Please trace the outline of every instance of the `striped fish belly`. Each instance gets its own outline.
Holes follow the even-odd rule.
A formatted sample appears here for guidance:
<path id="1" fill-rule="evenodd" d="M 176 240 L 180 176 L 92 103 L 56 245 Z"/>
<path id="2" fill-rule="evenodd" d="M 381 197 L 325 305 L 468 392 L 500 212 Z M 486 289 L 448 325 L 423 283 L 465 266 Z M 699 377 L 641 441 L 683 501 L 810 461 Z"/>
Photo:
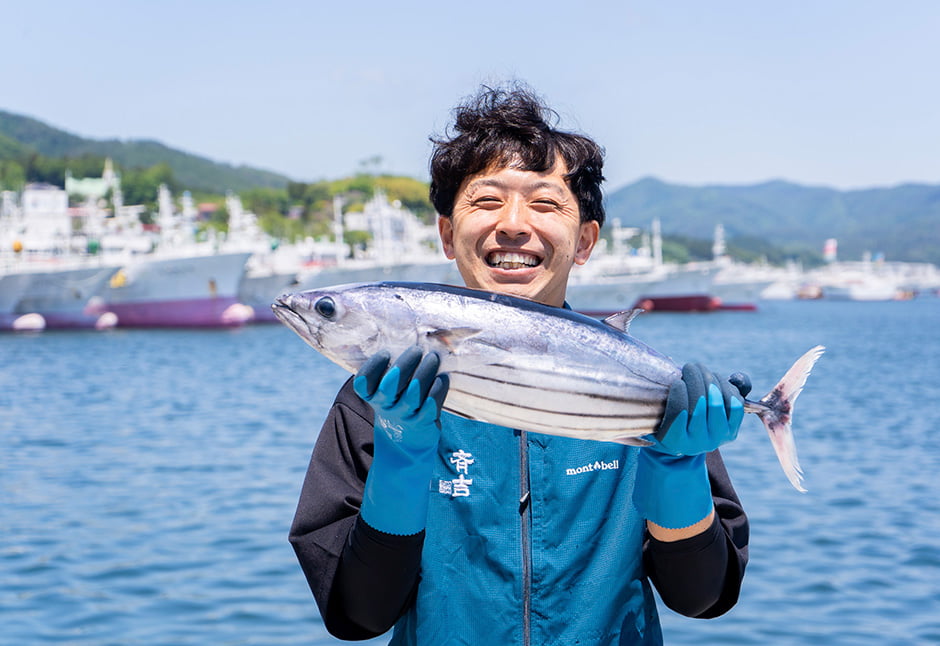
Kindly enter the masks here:
<path id="1" fill-rule="evenodd" d="M 517 429 L 583 439 L 602 441 L 623 442 L 652 432 L 661 420 L 668 386 L 633 373 L 619 365 L 607 369 L 603 366 L 563 365 L 549 357 L 533 358 L 520 357 L 517 361 L 473 366 L 465 370 L 458 367 L 448 371 L 451 382 L 444 408 L 458 415 Z"/>

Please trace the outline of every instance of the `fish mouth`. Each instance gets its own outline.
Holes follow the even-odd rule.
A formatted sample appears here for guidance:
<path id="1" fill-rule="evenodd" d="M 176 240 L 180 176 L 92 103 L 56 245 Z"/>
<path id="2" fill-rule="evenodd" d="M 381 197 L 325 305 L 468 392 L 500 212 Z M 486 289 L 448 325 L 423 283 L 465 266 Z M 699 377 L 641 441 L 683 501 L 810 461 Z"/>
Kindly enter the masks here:
<path id="1" fill-rule="evenodd" d="M 277 317 L 290 315 L 287 313 L 291 313 L 297 317 L 297 313 L 291 306 L 292 294 L 286 293 L 275 298 L 275 299 L 271 305 L 272 310 Z"/>
<path id="2" fill-rule="evenodd" d="M 293 294 L 288 293 L 277 297 L 271 305 L 272 311 L 279 320 L 305 337 L 309 337 L 310 330 L 306 320 L 300 313 L 293 308 Z"/>
<path id="3" fill-rule="evenodd" d="M 496 250 L 486 254 L 484 259 L 486 264 L 491 268 L 507 270 L 514 270 L 527 269 L 539 266 L 544 261 L 541 257 L 533 253 L 519 250 L 512 251 L 500 250 Z"/>
<path id="4" fill-rule="evenodd" d="M 277 298 L 272 304 L 272 310 L 274 314 L 280 321 L 297 334 L 310 346 L 320 351 L 322 347 L 318 326 L 314 325 L 301 313 L 292 307 L 293 295 L 289 294 Z"/>

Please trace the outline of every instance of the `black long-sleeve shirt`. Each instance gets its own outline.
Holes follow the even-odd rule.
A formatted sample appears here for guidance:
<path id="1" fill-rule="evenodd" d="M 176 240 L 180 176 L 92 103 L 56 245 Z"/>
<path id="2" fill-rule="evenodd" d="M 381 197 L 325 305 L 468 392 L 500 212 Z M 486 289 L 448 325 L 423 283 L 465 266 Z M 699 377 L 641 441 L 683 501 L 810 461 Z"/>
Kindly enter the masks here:
<path id="1" fill-rule="evenodd" d="M 370 406 L 355 395 L 349 380 L 340 391 L 321 430 L 309 465 L 289 537 L 330 634 L 343 639 L 364 639 L 384 633 L 402 615 L 412 601 L 418 582 L 424 532 L 407 537 L 387 534 L 368 526 L 359 516 L 364 485 L 373 454 L 373 415 Z M 706 457 L 716 515 L 710 528 L 698 536 L 675 542 L 661 542 L 647 535 L 643 545 L 644 569 L 666 605 L 680 614 L 709 619 L 727 612 L 737 601 L 748 556 L 748 522 L 717 450 Z"/>

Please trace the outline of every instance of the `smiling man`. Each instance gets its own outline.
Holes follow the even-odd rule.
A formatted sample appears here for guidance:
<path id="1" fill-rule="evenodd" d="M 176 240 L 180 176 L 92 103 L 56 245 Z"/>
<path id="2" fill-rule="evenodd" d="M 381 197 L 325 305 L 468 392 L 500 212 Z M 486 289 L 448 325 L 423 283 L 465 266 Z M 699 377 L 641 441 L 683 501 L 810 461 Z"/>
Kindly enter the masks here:
<path id="1" fill-rule="evenodd" d="M 687 616 L 706 618 L 721 615 L 736 603 L 747 559 L 748 524 L 717 449 L 737 436 L 747 381 L 732 384 L 697 364 L 684 366 L 682 378 L 671 387 L 659 432 L 641 447 L 534 434 L 457 417 L 442 411 L 449 384 L 436 356 L 414 348 L 395 359 L 380 351 L 341 389 L 322 428 L 307 473 L 290 537 L 329 632 L 343 639 L 367 639 L 395 627 L 391 644 L 661 644 L 662 638 L 651 582 L 667 606 Z M 446 254 L 455 261 L 465 285 L 563 307 L 572 265 L 587 263 L 604 220 L 601 188 L 603 152 L 590 138 L 553 127 L 554 114 L 524 87 L 483 90 L 455 111 L 454 136 L 433 140 L 431 198 L 440 215 L 439 232 Z"/>
<path id="2" fill-rule="evenodd" d="M 587 261 L 599 235 L 599 223 L 595 220 L 581 221 L 577 200 L 566 181 L 567 165 L 559 155 L 550 171 L 535 172 L 512 167 L 491 167 L 465 180 L 458 192 L 450 216 L 439 218 L 439 228 L 445 254 L 456 261 L 466 286 L 520 296 L 558 307 L 563 306 L 568 276 L 573 264 L 582 264 Z"/>

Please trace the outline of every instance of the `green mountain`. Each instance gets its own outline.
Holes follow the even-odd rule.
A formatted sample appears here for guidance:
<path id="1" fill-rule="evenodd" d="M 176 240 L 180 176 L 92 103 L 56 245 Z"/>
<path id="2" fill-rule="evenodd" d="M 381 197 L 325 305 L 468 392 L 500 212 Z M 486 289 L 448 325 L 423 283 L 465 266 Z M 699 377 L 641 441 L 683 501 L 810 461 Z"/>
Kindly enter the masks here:
<path id="1" fill-rule="evenodd" d="M 285 188 L 290 179 L 280 174 L 242 165 L 238 166 L 213 161 L 207 158 L 173 149 L 159 142 L 150 140 L 97 140 L 84 138 L 59 129 L 32 118 L 0 110 L 0 159 L 11 159 L 32 151 L 51 158 L 77 157 L 88 155 L 111 158 L 123 168 L 147 168 L 159 163 L 168 163 L 175 178 L 181 185 L 193 190 L 219 194 L 229 191 L 241 191 L 253 188 Z"/>
<path id="2" fill-rule="evenodd" d="M 28 149 L 24 145 L 13 139 L 1 133 L 0 134 L 0 160 L 13 159 L 24 155 L 28 153 Z"/>
<path id="3" fill-rule="evenodd" d="M 650 177 L 613 191 L 606 198 L 608 221 L 619 218 L 622 225 L 648 228 L 653 218 L 659 218 L 663 233 L 710 239 L 717 224 L 723 224 L 729 242 L 757 237 L 780 247 L 800 246 L 820 251 L 826 238 L 836 238 L 839 243 L 839 259 L 860 259 L 864 252 L 883 253 L 887 260 L 923 261 L 940 264 L 940 185 L 907 184 L 894 187 L 844 191 L 828 188 L 805 186 L 779 181 L 743 186 L 714 186 L 694 187 L 670 184 Z"/>

